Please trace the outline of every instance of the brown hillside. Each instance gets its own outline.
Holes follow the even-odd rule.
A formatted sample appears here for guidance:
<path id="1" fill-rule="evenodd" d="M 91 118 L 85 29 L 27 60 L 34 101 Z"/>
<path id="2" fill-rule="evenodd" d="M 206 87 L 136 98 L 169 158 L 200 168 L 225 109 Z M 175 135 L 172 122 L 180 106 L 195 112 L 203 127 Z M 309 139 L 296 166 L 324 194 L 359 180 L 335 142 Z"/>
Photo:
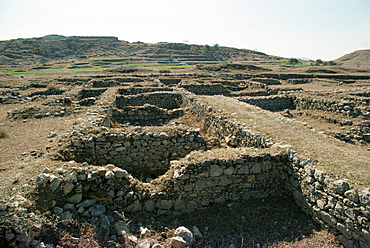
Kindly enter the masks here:
<path id="1" fill-rule="evenodd" d="M 349 67 L 366 68 L 366 69 L 370 68 L 370 49 L 366 49 L 368 50 L 358 50 L 351 53 L 345 55 L 335 60 L 335 62 L 342 66 Z"/>
<path id="2" fill-rule="evenodd" d="M 164 42 L 153 44 L 144 43 L 140 41 L 131 43 L 126 41 L 121 41 L 114 37 L 85 37 L 79 36 L 67 37 L 54 35 L 37 38 L 9 40 L 5 41 L 0 41 L 0 64 L 5 65 L 13 65 L 37 63 L 42 63 L 59 60 L 69 60 L 84 59 L 90 57 L 109 57 L 113 56 L 137 58 L 147 61 L 173 60 L 182 61 L 229 61 L 240 60 L 261 61 L 273 59 L 281 59 L 278 57 L 270 56 L 263 53 L 245 49 L 240 49 L 225 47 L 217 45 L 200 45 L 177 43 L 170 43 Z"/>

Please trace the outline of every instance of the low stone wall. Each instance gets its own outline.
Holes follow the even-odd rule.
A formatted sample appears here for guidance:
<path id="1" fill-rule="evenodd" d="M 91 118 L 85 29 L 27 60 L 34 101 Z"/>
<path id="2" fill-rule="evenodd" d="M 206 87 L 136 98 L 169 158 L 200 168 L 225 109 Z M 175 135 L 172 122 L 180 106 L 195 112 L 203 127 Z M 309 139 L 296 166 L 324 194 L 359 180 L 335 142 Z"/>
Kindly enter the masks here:
<path id="1" fill-rule="evenodd" d="M 355 189 L 351 188 L 346 180 L 334 180 L 326 173 L 317 169 L 311 164 L 312 160 L 300 161 L 299 157 L 291 154 L 292 165 L 288 168 L 287 179 L 285 182 L 287 192 L 293 195 L 297 204 L 305 211 L 313 217 L 315 221 L 321 224 L 332 231 L 339 239 L 345 247 L 370 247 L 370 189 L 368 188 L 359 192 Z"/>
<path id="2" fill-rule="evenodd" d="M 61 95 L 65 92 L 64 90 L 54 89 L 48 89 L 48 90 L 33 92 L 28 95 L 28 97 L 39 96 L 56 95 Z"/>
<path id="3" fill-rule="evenodd" d="M 214 135 L 227 144 L 232 147 L 256 147 L 263 148 L 271 146 L 266 139 L 257 133 L 250 130 L 242 124 L 235 122 L 231 121 L 225 117 L 212 113 L 212 108 L 205 104 L 199 102 L 190 94 L 182 90 L 183 102 L 185 106 L 191 106 L 193 110 L 196 114 L 199 121 L 204 123 L 204 129 L 205 131 Z"/>
<path id="4" fill-rule="evenodd" d="M 79 100 L 91 97 L 95 97 L 99 96 L 107 90 L 108 89 L 105 88 L 101 89 L 82 89 L 77 93 L 77 97 Z"/>
<path id="5" fill-rule="evenodd" d="M 219 83 L 213 83 L 209 84 L 203 83 L 205 84 L 182 84 L 181 87 L 195 94 L 200 95 L 227 95 L 230 93 L 228 89 L 226 87 Z"/>
<path id="6" fill-rule="evenodd" d="M 111 87 L 119 85 L 121 85 L 124 83 L 131 83 L 144 82 L 144 79 L 135 77 L 115 77 L 111 78 L 106 78 L 100 79 L 102 78 L 96 79 L 94 79 L 90 81 L 92 85 L 92 87 L 98 87 L 96 88 L 105 87 Z"/>
<path id="7" fill-rule="evenodd" d="M 304 109 L 324 111 L 335 112 L 343 115 L 352 117 L 356 117 L 363 114 L 361 109 L 357 107 L 356 102 L 344 101 L 339 102 L 335 100 L 331 100 L 316 98 L 296 96 L 286 95 L 274 95 L 272 96 L 248 97 L 237 97 L 238 100 L 254 105 L 258 106 L 264 109 L 272 111 L 282 111 L 286 109 Z"/>
<path id="8" fill-rule="evenodd" d="M 264 109 L 272 111 L 282 111 L 286 109 L 295 109 L 295 106 L 292 98 L 288 96 L 284 95 L 273 95 L 275 96 L 270 96 L 250 97 L 238 97 L 237 99 L 252 105 L 255 105 Z"/>
<path id="9" fill-rule="evenodd" d="M 146 105 L 138 107 L 124 107 L 121 109 L 112 109 L 112 115 L 111 120 L 118 123 L 132 122 L 149 123 L 157 123 L 155 122 L 162 123 L 167 122 L 172 119 L 177 118 L 183 115 L 184 111 L 180 109 L 169 110 L 156 107 L 156 106 L 146 104 Z"/>
<path id="10" fill-rule="evenodd" d="M 287 79 L 287 83 L 290 84 L 307 84 L 312 82 L 313 80 L 314 79 L 306 78 L 289 78 L 291 79 Z"/>
<path id="11" fill-rule="evenodd" d="M 200 208 L 227 201 L 241 202 L 245 199 L 268 197 L 279 194 L 290 194 L 302 209 L 312 216 L 314 220 L 331 230 L 346 247 L 370 247 L 370 189 L 356 190 L 345 180 L 335 180 L 314 167 L 314 160 L 301 161 L 298 155 L 291 151 L 286 152 L 269 148 L 263 149 L 239 148 L 245 146 L 264 148 L 269 146 L 269 142 L 258 134 L 251 131 L 241 124 L 230 120 L 213 112 L 211 107 L 197 101 L 194 95 L 182 89 L 178 89 L 183 105 L 191 106 L 204 126 L 204 130 L 215 135 L 221 140 L 237 148 L 218 149 L 202 152 L 196 150 L 206 150 L 207 146 L 198 130 L 172 130 L 160 133 L 152 132 L 143 133 L 139 129 L 131 133 L 108 131 L 105 127 L 92 130 L 75 130 L 62 141 L 62 154 L 65 160 L 72 160 L 89 163 L 78 164 L 59 169 L 52 173 L 47 170 L 36 179 L 38 199 L 38 207 L 44 211 L 50 211 L 59 216 L 61 223 L 68 223 L 72 220 L 91 223 L 111 233 L 113 225 L 117 231 L 128 225 L 115 212 L 128 212 L 149 211 L 158 215 L 171 214 L 190 213 Z M 231 150 L 235 155 L 230 155 Z"/>
<path id="12" fill-rule="evenodd" d="M 254 154 L 250 149 L 243 154 L 233 158 L 225 159 L 217 158 L 222 156 L 213 155 L 213 159 L 207 159 L 197 162 L 205 156 L 196 152 L 188 157 L 188 162 L 184 159 L 180 161 L 172 161 L 170 170 L 164 177 L 171 175 L 174 179 L 174 187 L 172 193 L 168 194 L 168 199 L 173 199 L 173 210 L 188 213 L 196 210 L 200 207 L 208 206 L 214 203 L 221 203 L 229 201 L 242 201 L 252 198 L 262 198 L 284 193 L 284 184 L 281 179 L 285 178 L 283 167 L 284 168 L 287 156 L 283 153 L 271 152 L 270 154 L 266 153 L 258 153 Z M 228 154 L 228 150 L 216 149 L 210 153 Z M 191 156 L 199 156 L 196 162 L 191 161 Z M 157 179 L 152 183 L 155 184 L 160 179 Z M 157 200 L 156 205 L 159 205 Z M 162 201 L 157 197 L 159 201 Z"/>
<path id="13" fill-rule="evenodd" d="M 151 92 L 164 92 L 168 91 L 173 92 L 173 88 L 167 87 L 127 87 L 125 88 L 119 88 L 117 91 L 118 94 L 123 95 L 134 95 L 146 93 Z"/>
<path id="14" fill-rule="evenodd" d="M 196 152 L 191 154 L 185 159 L 178 161 L 172 161 L 170 168 L 163 176 L 148 183 L 141 182 L 133 177 L 125 170 L 111 164 L 99 167 L 93 166 L 86 166 L 82 167 L 77 165 L 72 168 L 59 169 L 53 173 L 47 171 L 39 175 L 36 180 L 38 194 L 44 196 L 39 198 L 38 205 L 45 211 L 50 211 L 59 216 L 61 222 L 68 222 L 72 220 L 94 224 L 100 227 L 113 226 L 121 219 L 114 215 L 116 211 L 134 212 L 143 211 L 154 212 L 159 215 L 168 214 L 191 213 L 202 207 L 227 201 L 240 201 L 248 199 L 259 198 L 282 194 L 284 190 L 285 169 L 287 160 L 287 154 L 274 151 L 269 154 L 256 152 L 251 149 L 239 155 L 232 155 L 228 158 L 222 158 L 222 150 L 213 152 L 213 158 L 207 160 L 208 152 Z M 241 153 L 237 148 L 232 152 Z"/>
<path id="15" fill-rule="evenodd" d="M 137 177 L 156 177 L 166 172 L 169 168 L 169 161 L 179 159 L 184 157 L 192 151 L 201 149 L 206 150 L 207 146 L 200 133 L 199 130 L 176 130 L 157 133 L 152 132 L 148 133 L 124 133 L 126 132 L 115 133 L 111 131 L 101 132 L 98 130 L 92 131 L 88 134 L 83 135 L 76 131 L 72 133 L 70 137 L 66 137 L 61 142 L 63 145 L 60 152 L 64 160 L 74 160 L 78 162 L 86 162 L 97 165 L 102 165 L 111 163 L 116 165 L 125 169 Z"/>
<path id="16" fill-rule="evenodd" d="M 179 78 L 160 78 L 159 81 L 164 84 L 167 85 L 175 85 L 181 82 L 181 79 Z"/>
<path id="17" fill-rule="evenodd" d="M 156 92 L 152 93 L 147 93 L 138 95 L 126 96 L 117 96 L 115 101 L 115 105 L 117 108 L 121 108 L 129 106 L 142 106 L 145 104 L 155 105 L 155 106 L 166 109 L 176 109 L 180 107 L 182 103 L 182 98 L 180 94 L 179 93 L 163 92 Z"/>
<path id="18" fill-rule="evenodd" d="M 253 78 L 250 80 L 262 83 L 268 85 L 281 85 L 281 84 L 280 80 L 268 78 Z"/>
<path id="19" fill-rule="evenodd" d="M 308 97 L 303 97 L 298 96 L 294 97 L 294 104 L 297 109 L 305 109 L 325 111 L 335 112 L 346 116 L 356 117 L 357 116 L 362 115 L 362 112 L 360 108 L 358 108 L 354 102 L 344 101 L 339 102 L 334 100 L 320 99 L 316 99 Z"/>
<path id="20" fill-rule="evenodd" d="M 221 84 L 231 91 L 238 91 L 246 89 L 267 89 L 267 88 L 266 84 L 258 82 L 255 82 L 244 80 L 239 81 L 237 80 L 230 81 L 226 80 L 217 80 L 213 81 L 212 79 L 211 83 L 217 83 Z"/>
<path id="21" fill-rule="evenodd" d="M 98 167 L 73 167 L 71 172 L 64 169 L 58 170 L 58 174 L 43 173 L 36 180 L 40 194 L 51 197 L 51 199 L 40 198 L 43 207 L 59 215 L 62 221 L 75 220 L 91 222 L 95 220 L 97 225 L 102 225 L 102 221 L 98 221 L 101 215 L 105 216 L 118 209 L 130 212 L 147 211 L 159 214 L 191 213 L 202 207 L 227 201 L 234 201 L 241 202 L 245 199 L 262 198 L 280 194 L 290 194 L 301 208 L 313 217 L 313 219 L 332 231 L 346 247 L 367 247 L 370 243 L 369 223 L 370 215 L 370 189 L 365 189 L 359 193 L 350 187 L 346 181 L 342 180 L 335 181 L 322 171 L 316 169 L 312 164 L 313 160 L 302 161 L 291 151 L 283 152 L 267 149 L 263 152 L 236 149 L 240 155 L 229 155 L 227 159 L 220 154 L 231 152 L 220 149 L 214 151 L 202 153 L 196 152 L 179 161 L 172 161 L 169 170 L 162 176 L 148 183 L 144 183 L 132 177 L 127 171 L 113 165 Z M 111 223 L 115 220 L 111 217 Z"/>

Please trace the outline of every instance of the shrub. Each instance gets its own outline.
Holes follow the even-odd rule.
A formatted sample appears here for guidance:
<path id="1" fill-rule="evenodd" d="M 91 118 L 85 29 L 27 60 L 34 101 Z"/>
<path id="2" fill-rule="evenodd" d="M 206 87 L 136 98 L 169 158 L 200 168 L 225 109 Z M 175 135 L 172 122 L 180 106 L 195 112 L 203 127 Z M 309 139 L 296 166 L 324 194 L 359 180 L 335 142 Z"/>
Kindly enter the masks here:
<path id="1" fill-rule="evenodd" d="M 3 139 L 7 137 L 6 133 L 4 131 L 0 131 L 0 139 Z"/>
<path id="2" fill-rule="evenodd" d="M 56 82 L 50 82 L 47 88 L 49 91 L 59 90 L 60 87 L 58 86 Z"/>

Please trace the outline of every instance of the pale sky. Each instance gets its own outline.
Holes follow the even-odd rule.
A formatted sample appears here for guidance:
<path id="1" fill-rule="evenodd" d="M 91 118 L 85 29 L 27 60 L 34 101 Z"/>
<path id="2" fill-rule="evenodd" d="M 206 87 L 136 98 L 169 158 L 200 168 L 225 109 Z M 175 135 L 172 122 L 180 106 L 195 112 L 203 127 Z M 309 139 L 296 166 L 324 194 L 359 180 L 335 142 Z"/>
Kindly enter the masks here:
<path id="1" fill-rule="evenodd" d="M 50 34 L 56 34 L 68 36 L 116 36 L 121 40 L 125 40 L 131 42 L 140 41 L 148 43 L 167 42 L 189 42 L 189 44 L 229 46 L 239 48 L 244 48 L 284 57 L 307 57 L 313 59 L 333 60 L 345 54 L 362 49 L 370 49 L 370 0 L 210 0 L 68 0 L 0 0 L 0 40 L 23 38 L 39 37 Z"/>

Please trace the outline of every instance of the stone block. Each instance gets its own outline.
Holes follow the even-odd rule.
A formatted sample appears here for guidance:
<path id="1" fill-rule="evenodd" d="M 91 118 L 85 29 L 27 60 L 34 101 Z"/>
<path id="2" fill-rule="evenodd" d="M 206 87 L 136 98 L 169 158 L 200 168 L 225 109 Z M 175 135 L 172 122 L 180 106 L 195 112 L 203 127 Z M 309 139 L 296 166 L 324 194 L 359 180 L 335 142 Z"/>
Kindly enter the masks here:
<path id="1" fill-rule="evenodd" d="M 326 212 L 322 211 L 321 210 L 320 215 L 323 221 L 330 225 L 331 227 L 336 228 L 337 224 L 337 221 L 335 217 Z"/>
<path id="2" fill-rule="evenodd" d="M 365 188 L 367 189 L 362 190 L 360 196 L 360 203 L 364 205 L 370 206 L 370 188 Z"/>
<path id="3" fill-rule="evenodd" d="M 173 201 L 171 200 L 160 200 L 156 203 L 155 207 L 159 209 L 162 209 L 167 210 L 171 209 L 173 205 Z"/>
<path id="4" fill-rule="evenodd" d="M 210 168 L 209 175 L 212 177 L 217 177 L 221 175 L 223 171 L 221 167 L 217 165 L 211 165 Z"/>
<path id="5" fill-rule="evenodd" d="M 341 194 L 342 196 L 348 189 L 349 191 L 349 186 L 347 182 L 343 180 L 338 180 L 333 182 L 332 182 L 330 186 L 337 194 Z"/>
<path id="6" fill-rule="evenodd" d="M 262 169 L 261 163 L 257 163 L 253 165 L 250 169 L 250 173 L 261 173 Z"/>

